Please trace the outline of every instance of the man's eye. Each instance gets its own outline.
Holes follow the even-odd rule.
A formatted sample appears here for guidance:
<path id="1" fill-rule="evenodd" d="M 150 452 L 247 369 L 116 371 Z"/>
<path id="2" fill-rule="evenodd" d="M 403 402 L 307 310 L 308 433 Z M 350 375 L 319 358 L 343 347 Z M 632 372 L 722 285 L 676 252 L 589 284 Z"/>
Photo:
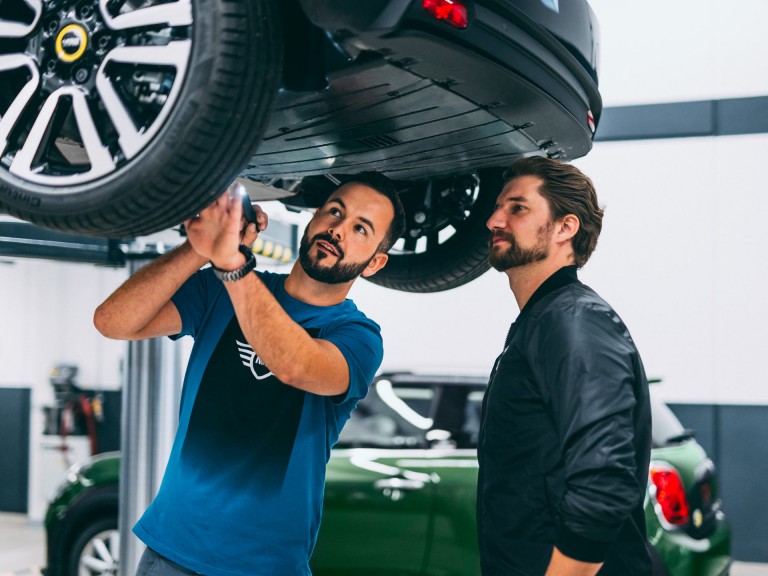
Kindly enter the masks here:
<path id="1" fill-rule="evenodd" d="M 367 231 L 364 226 L 360 225 L 356 225 L 358 226 L 355 226 L 355 230 L 359 233 L 364 234 L 362 235 L 367 235 Z"/>
<path id="2" fill-rule="evenodd" d="M 512 213 L 518 213 L 524 210 L 524 206 L 520 205 L 521 204 L 517 204 L 512 206 Z"/>
<path id="3" fill-rule="evenodd" d="M 334 216 L 339 216 L 341 215 L 341 211 L 337 208 L 334 207 L 330 208 L 329 213 Z"/>

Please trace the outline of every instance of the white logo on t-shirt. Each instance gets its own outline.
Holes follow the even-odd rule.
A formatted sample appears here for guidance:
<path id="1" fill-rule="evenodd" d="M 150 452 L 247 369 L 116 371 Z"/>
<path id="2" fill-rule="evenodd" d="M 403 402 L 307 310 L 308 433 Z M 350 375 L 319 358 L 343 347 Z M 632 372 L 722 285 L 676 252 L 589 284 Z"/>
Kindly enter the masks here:
<path id="1" fill-rule="evenodd" d="M 272 375 L 270 371 L 256 354 L 252 347 L 248 343 L 244 343 L 236 340 L 240 357 L 243 361 L 243 365 L 248 366 L 254 377 L 258 380 L 264 379 Z"/>

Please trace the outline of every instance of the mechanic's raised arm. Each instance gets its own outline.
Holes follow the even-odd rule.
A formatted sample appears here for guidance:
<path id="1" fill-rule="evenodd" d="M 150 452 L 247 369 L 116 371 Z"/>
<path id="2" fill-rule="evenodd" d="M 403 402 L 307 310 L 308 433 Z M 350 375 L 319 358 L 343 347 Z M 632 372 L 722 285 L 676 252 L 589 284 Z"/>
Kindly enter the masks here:
<path id="1" fill-rule="evenodd" d="M 274 375 L 285 384 L 320 395 L 340 395 L 348 390 L 350 381 L 349 368 L 345 357 L 336 345 L 328 341 L 312 337 L 288 315 L 277 300 L 256 274 L 250 273 L 242 279 L 225 284 L 242 331 L 248 342 Z M 185 223 L 189 240 L 195 251 L 209 260 L 214 267 L 224 270 L 236 270 L 245 263 L 245 256 L 237 249 L 241 241 L 248 246 L 256 239 L 257 229 L 252 225 L 242 232 L 242 205 L 237 194 L 223 193 L 211 206 L 200 212 L 198 218 Z M 259 230 L 266 226 L 265 218 L 259 225 Z"/>
<path id="2" fill-rule="evenodd" d="M 348 390 L 350 382 L 349 368 L 345 357 L 336 345 L 326 340 L 313 338 L 287 314 L 269 290 L 255 274 L 249 274 L 246 278 L 226 285 L 242 330 L 249 343 L 275 376 L 284 383 L 306 391 L 325 396 L 344 394 Z"/>
<path id="3" fill-rule="evenodd" d="M 111 339 L 136 340 L 178 334 L 182 328 L 181 318 L 171 298 L 186 280 L 207 263 L 206 259 L 195 252 L 189 243 L 185 242 L 170 252 L 158 258 L 134 274 L 97 308 L 94 315 L 94 325 L 101 334 Z"/>

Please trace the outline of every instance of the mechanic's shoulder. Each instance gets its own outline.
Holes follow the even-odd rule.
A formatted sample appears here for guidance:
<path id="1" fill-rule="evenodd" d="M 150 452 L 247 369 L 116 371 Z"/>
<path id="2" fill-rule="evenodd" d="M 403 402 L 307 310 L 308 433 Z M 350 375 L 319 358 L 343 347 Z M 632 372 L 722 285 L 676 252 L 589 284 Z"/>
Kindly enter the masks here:
<path id="1" fill-rule="evenodd" d="M 267 287 L 273 292 L 275 292 L 278 284 L 283 285 L 289 274 L 275 272 L 267 270 L 255 270 L 254 272 Z"/>
<path id="2" fill-rule="evenodd" d="M 357 306 L 354 300 L 347 298 L 335 307 L 332 315 L 334 323 L 341 324 L 357 324 L 368 329 L 380 334 L 381 328 L 379 324 L 368 316 L 361 310 Z"/>

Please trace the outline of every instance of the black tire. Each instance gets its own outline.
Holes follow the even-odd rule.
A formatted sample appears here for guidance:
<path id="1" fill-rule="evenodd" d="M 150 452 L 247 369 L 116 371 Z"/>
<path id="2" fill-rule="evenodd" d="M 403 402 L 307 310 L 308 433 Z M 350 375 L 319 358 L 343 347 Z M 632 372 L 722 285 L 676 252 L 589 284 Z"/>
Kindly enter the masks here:
<path id="1" fill-rule="evenodd" d="M 397 248 L 391 251 L 386 266 L 368 280 L 381 286 L 407 292 L 424 293 L 443 291 L 458 287 L 471 281 L 485 273 L 490 267 L 488 262 L 489 246 L 489 232 L 486 225 L 502 187 L 502 171 L 498 169 L 482 171 L 478 174 L 479 182 L 479 190 L 466 219 L 459 223 L 453 223 L 456 232 L 443 243 L 428 243 L 426 251 L 419 253 L 398 253 Z"/>
<path id="2" fill-rule="evenodd" d="M 119 545 L 117 518 L 111 517 L 102 517 L 84 525 L 83 530 L 75 538 L 66 561 L 66 576 L 117 576 L 119 550 L 115 550 Z M 80 564 L 87 557 L 95 558 L 106 565 L 104 570 L 91 570 Z M 107 552 L 107 557 L 102 556 L 99 550 L 94 548 L 93 544 L 96 539 L 101 540 Z"/>
<path id="3" fill-rule="evenodd" d="M 99 0 L 89 0 L 93 18 L 101 18 L 97 27 L 82 20 L 90 51 L 74 64 L 63 64 L 43 49 L 55 39 L 60 42 L 66 31 L 48 24 L 54 16 L 66 24 L 64 13 L 50 14 L 60 2 L 44 2 L 39 23 L 25 38 L 0 38 L 0 57 L 30 57 L 24 62 L 53 61 L 55 85 L 41 72 L 37 91 L 10 130 L 5 127 L 8 144 L 3 150 L 0 133 L 0 210 L 45 227 L 84 234 L 118 238 L 142 235 L 172 227 L 212 202 L 249 162 L 261 138 L 281 76 L 282 46 L 280 24 L 274 0 L 191 0 L 191 18 L 181 24 L 146 24 L 125 29 L 112 26 L 120 14 L 108 21 L 99 11 Z M 88 113 L 99 134 L 88 141 L 108 147 L 109 152 L 97 157 L 108 171 L 97 176 L 87 147 L 88 162 L 70 160 L 50 134 L 73 119 L 76 113 L 59 122 L 59 114 L 51 116 L 49 130 L 37 149 L 37 156 L 15 171 L 8 167 L 29 138 L 36 146 L 39 139 L 29 137 L 34 120 L 48 118 L 39 111 L 56 86 L 72 87 L 86 94 Z M 189 53 L 186 67 L 130 61 L 114 59 L 119 50 L 157 41 L 151 49 L 168 49 L 175 40 Z M 121 132 L 106 106 L 119 100 L 137 124 L 136 114 L 145 114 L 150 127 L 137 138 L 140 143 L 129 152 L 117 138 Z M 0 116 L 33 73 L 30 63 L 24 68 L 0 70 Z M 95 81 L 104 76 L 117 96 L 104 98 Z M 76 67 L 92 64 L 91 76 L 82 83 L 76 83 Z M 80 181 L 71 185 L 61 180 L 62 176 L 80 170 Z M 97 45 L 101 28 L 107 39 L 99 57 Z M 77 94 L 52 101 L 75 102 Z M 34 174 L 35 166 L 43 166 L 40 178 Z M 105 68 L 101 76 L 96 71 L 102 64 Z M 168 112 L 154 112 L 169 106 Z M 179 89 L 173 87 L 180 76 Z"/>

